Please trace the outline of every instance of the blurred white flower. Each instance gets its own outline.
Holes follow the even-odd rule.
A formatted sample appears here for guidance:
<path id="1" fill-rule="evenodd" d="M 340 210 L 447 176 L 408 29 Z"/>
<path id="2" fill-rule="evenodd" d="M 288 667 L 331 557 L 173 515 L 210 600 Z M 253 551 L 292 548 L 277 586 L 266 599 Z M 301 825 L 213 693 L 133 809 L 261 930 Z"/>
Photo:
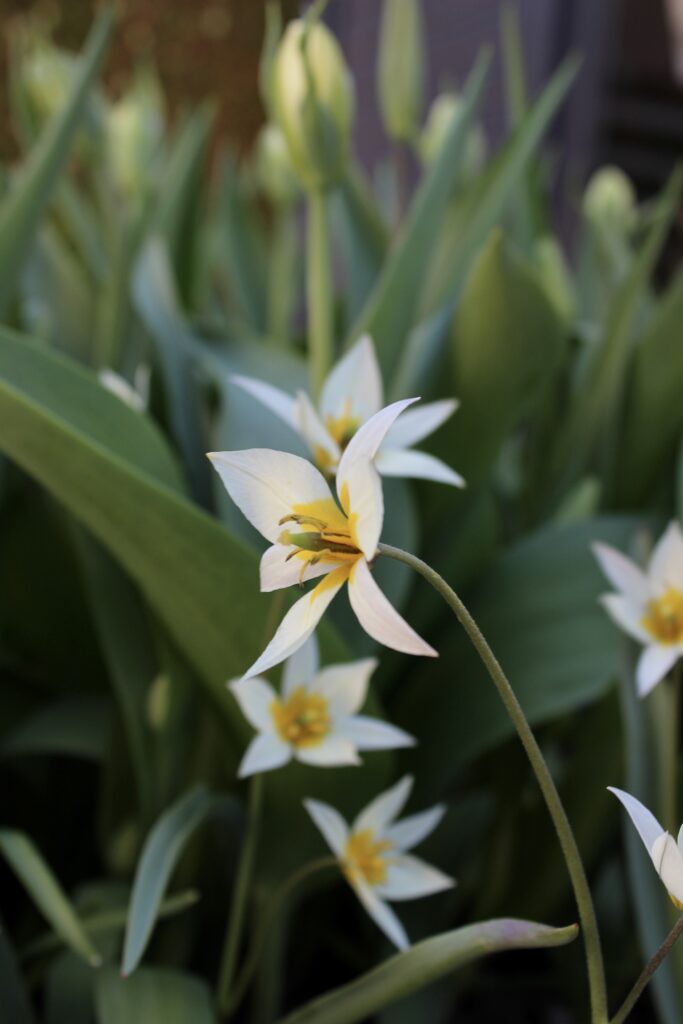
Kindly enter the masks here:
<path id="1" fill-rule="evenodd" d="M 323 385 L 318 411 L 303 390 L 293 397 L 273 386 L 249 377 L 234 375 L 230 379 L 258 400 L 303 437 L 320 469 L 330 475 L 336 471 L 345 448 L 355 433 L 367 420 L 381 409 L 383 404 L 383 386 L 372 340 L 367 335 L 362 337 L 332 369 Z M 403 415 L 387 434 L 375 456 L 376 467 L 382 475 L 428 479 L 463 487 L 464 479 L 440 460 L 429 454 L 413 450 L 411 446 L 425 438 L 440 426 L 457 410 L 457 400 L 448 399 L 426 404 Z"/>
<path id="2" fill-rule="evenodd" d="M 683 535 L 678 524 L 672 521 L 654 549 L 646 571 L 641 570 L 637 565 L 617 550 L 602 543 L 593 544 L 593 550 L 606 576 L 619 592 L 605 595 L 600 599 L 613 620 L 630 635 L 645 646 L 637 665 L 636 680 L 639 696 L 644 697 L 664 677 L 683 653 Z"/>
<path id="3" fill-rule="evenodd" d="M 607 787 L 621 802 L 627 811 L 636 829 L 652 860 L 658 874 L 666 888 L 673 903 L 679 910 L 683 910 L 683 825 L 679 831 L 677 843 L 663 828 L 651 812 L 638 800 L 626 792 L 614 787 Z"/>
<path id="4" fill-rule="evenodd" d="M 413 778 L 407 775 L 399 783 L 376 798 L 358 816 L 350 828 L 340 814 L 331 806 L 315 800 L 304 800 L 306 809 L 340 864 L 345 876 L 368 913 L 392 942 L 402 951 L 411 944 L 401 923 L 386 901 L 408 900 L 433 894 L 451 888 L 455 883 L 453 879 L 419 859 L 406 853 L 418 844 L 437 827 L 446 809 L 442 804 L 395 822 L 408 798 L 413 784 Z"/>
<path id="5" fill-rule="evenodd" d="M 111 369 L 105 367 L 98 372 L 98 377 L 100 384 L 137 412 L 143 412 L 147 409 L 149 392 L 149 383 L 150 375 L 149 368 L 142 363 L 137 369 L 135 375 L 135 384 L 131 385 L 128 380 Z"/>
<path id="6" fill-rule="evenodd" d="M 381 480 L 371 460 L 397 416 L 417 398 L 391 404 L 369 419 L 355 435 L 340 460 L 336 481 L 340 508 L 323 476 L 311 463 L 295 455 L 263 449 L 208 454 L 233 501 L 249 521 L 272 544 L 262 555 L 260 570 L 261 591 L 273 591 L 322 576 L 323 580 L 290 608 L 264 652 L 246 672 L 244 678 L 256 675 L 289 658 L 311 635 L 334 596 L 348 582 L 350 603 L 362 627 L 375 640 L 403 653 L 436 656 L 436 652 L 401 618 L 374 581 L 369 565 L 376 554 L 383 523 L 384 508 Z"/>
<path id="7" fill-rule="evenodd" d="M 248 748 L 239 768 L 240 778 L 279 767 L 294 759 L 315 766 L 353 765 L 361 763 L 357 751 L 401 748 L 414 745 L 414 738 L 402 730 L 379 720 L 356 714 L 365 701 L 370 677 L 377 666 L 377 659 L 371 658 L 327 667 L 319 671 L 318 643 L 314 635 L 284 663 L 281 696 L 262 678 L 239 679 L 229 684 L 245 716 L 258 733 Z"/>

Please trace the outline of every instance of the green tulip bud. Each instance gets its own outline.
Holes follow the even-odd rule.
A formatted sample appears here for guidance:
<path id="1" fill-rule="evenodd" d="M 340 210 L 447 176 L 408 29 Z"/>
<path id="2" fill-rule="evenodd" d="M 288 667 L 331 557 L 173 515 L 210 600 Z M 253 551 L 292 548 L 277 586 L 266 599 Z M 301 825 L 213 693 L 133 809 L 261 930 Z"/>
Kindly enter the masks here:
<path id="1" fill-rule="evenodd" d="M 583 197 L 583 210 L 589 220 L 602 224 L 619 232 L 628 231 L 633 225 L 636 219 L 637 201 L 636 191 L 630 179 L 621 169 L 613 166 L 607 166 L 596 171 L 590 179 Z"/>
<path id="2" fill-rule="evenodd" d="M 418 142 L 418 150 L 423 164 L 428 165 L 434 161 L 440 151 L 453 120 L 462 116 L 464 102 L 457 94 L 449 92 L 438 95 L 432 103 L 426 123 Z M 473 125 L 470 129 L 467 137 L 463 162 L 464 173 L 466 177 L 471 177 L 480 171 L 486 157 L 486 144 L 483 132 L 479 125 Z"/>
<path id="3" fill-rule="evenodd" d="M 150 183 L 163 138 L 164 130 L 164 117 L 161 93 L 156 79 L 148 73 L 138 78 L 133 87 L 108 111 L 106 127 L 107 146 L 109 165 L 115 184 L 123 194 L 131 196 L 142 193 Z"/>
<path id="4" fill-rule="evenodd" d="M 297 199 L 300 193 L 300 185 L 290 157 L 289 150 L 283 133 L 276 124 L 270 123 L 263 126 L 258 138 L 256 148 L 256 169 L 260 185 L 273 206 L 284 207 L 292 205 Z"/>
<path id="5" fill-rule="evenodd" d="M 70 54 L 57 48 L 48 41 L 36 39 L 21 66 L 21 81 L 32 113 L 39 126 L 61 111 L 66 104 L 78 67 L 77 59 Z"/>
<path id="6" fill-rule="evenodd" d="M 271 83 L 271 96 L 273 111 L 286 140 L 294 168 L 306 188 L 326 188 L 336 183 L 344 171 L 348 155 L 353 108 L 353 87 L 343 55 L 333 35 L 321 22 L 296 19 L 288 25 L 273 61 Z"/>
<path id="7" fill-rule="evenodd" d="M 387 134 L 398 141 L 411 142 L 416 138 L 424 100 L 425 50 L 419 0 L 385 0 L 382 19 L 378 65 L 378 91 L 381 114 Z"/>

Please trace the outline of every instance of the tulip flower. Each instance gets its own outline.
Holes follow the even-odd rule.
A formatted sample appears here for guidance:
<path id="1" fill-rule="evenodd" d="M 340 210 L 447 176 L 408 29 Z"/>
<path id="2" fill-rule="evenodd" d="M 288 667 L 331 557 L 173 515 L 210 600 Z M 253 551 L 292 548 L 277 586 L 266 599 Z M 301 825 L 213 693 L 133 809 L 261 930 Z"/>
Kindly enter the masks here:
<path id="1" fill-rule="evenodd" d="M 633 796 L 615 787 L 607 788 L 619 799 L 627 811 L 652 860 L 658 874 L 666 888 L 673 903 L 679 910 L 683 910 L 683 825 L 679 831 L 677 843 L 663 828 L 651 812 Z"/>
<path id="2" fill-rule="evenodd" d="M 414 745 L 414 738 L 399 728 L 369 717 L 356 714 L 365 701 L 370 677 L 378 665 L 374 657 L 327 667 L 320 671 L 317 642 L 314 635 L 284 663 L 281 696 L 262 678 L 238 679 L 229 684 L 245 716 L 258 732 L 243 758 L 238 775 L 242 777 L 280 767 L 293 759 L 315 766 L 354 765 L 360 763 L 359 750 L 395 749 Z"/>
<path id="3" fill-rule="evenodd" d="M 376 584 L 369 566 L 376 554 L 383 523 L 383 500 L 381 480 L 371 460 L 398 415 L 417 399 L 409 399 L 392 404 L 369 419 L 349 443 L 340 461 L 336 482 L 338 506 L 325 479 L 311 463 L 297 456 L 268 449 L 256 449 L 208 454 L 231 497 L 249 521 L 272 544 L 262 555 L 260 566 L 261 591 L 272 591 L 323 576 L 323 580 L 290 608 L 264 652 L 245 673 L 244 679 L 265 671 L 291 656 L 311 635 L 335 595 L 348 582 L 349 599 L 360 624 L 373 639 L 403 653 L 436 656 L 435 652 L 399 615 Z"/>
<path id="4" fill-rule="evenodd" d="M 320 406 L 317 411 L 307 394 L 301 391 L 294 397 L 269 384 L 239 375 L 232 376 L 231 380 L 258 400 L 303 437 L 320 469 L 330 476 L 336 471 L 344 449 L 359 428 L 383 406 L 383 385 L 373 343 L 369 336 L 363 336 L 333 368 L 326 379 L 321 392 Z M 449 399 L 430 403 L 404 414 L 387 434 L 375 456 L 375 464 L 381 475 L 429 479 L 458 486 L 465 486 L 463 478 L 443 462 L 430 454 L 413 450 L 411 446 L 428 436 L 455 412 L 458 404 L 455 400 Z"/>
<path id="5" fill-rule="evenodd" d="M 639 696 L 644 697 L 665 676 L 683 653 L 683 535 L 677 523 L 672 522 L 653 550 L 647 570 L 643 570 L 617 550 L 601 543 L 595 543 L 593 550 L 606 576 L 619 592 L 605 595 L 600 599 L 615 622 L 631 636 L 645 646 L 637 665 L 636 680 Z"/>
<path id="6" fill-rule="evenodd" d="M 406 853 L 418 844 L 437 827 L 446 809 L 440 805 L 397 822 L 395 820 L 408 799 L 413 783 L 412 777 L 406 776 L 399 783 L 376 798 L 359 814 L 350 828 L 342 817 L 333 807 L 315 800 L 304 800 L 306 809 L 339 863 L 344 875 L 368 913 L 390 940 L 401 950 L 411 945 L 402 924 L 386 901 L 410 900 L 440 892 L 450 888 L 455 884 L 453 879 L 419 859 Z"/>

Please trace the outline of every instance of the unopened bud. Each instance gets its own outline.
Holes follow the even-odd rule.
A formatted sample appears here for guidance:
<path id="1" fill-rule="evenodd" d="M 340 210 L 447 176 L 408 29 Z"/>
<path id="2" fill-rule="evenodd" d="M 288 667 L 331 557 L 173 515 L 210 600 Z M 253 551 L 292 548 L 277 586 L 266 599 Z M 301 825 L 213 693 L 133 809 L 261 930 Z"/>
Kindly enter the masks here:
<path id="1" fill-rule="evenodd" d="M 290 157 L 288 146 L 281 130 L 276 124 L 270 123 L 263 126 L 259 135 L 256 148 L 256 168 L 261 187 L 272 204 L 277 207 L 286 207 L 294 203 L 300 194 L 300 185 Z"/>
<path id="2" fill-rule="evenodd" d="M 325 188 L 335 184 L 342 174 L 347 163 L 353 108 L 353 87 L 343 55 L 333 35 L 321 22 L 298 19 L 289 23 L 273 61 L 271 83 L 273 111 L 286 140 L 295 170 L 307 188 Z"/>
<path id="3" fill-rule="evenodd" d="M 421 134 L 418 145 L 419 153 L 423 163 L 428 166 L 435 160 L 442 147 L 454 120 L 463 116 L 464 102 L 458 95 L 448 91 L 437 96 L 431 106 L 425 126 Z M 472 177 L 482 168 L 486 154 L 486 144 L 481 126 L 475 124 L 470 127 L 466 141 L 463 162 L 465 177 Z"/>
<path id="4" fill-rule="evenodd" d="M 636 192 L 632 182 L 622 170 L 613 166 L 607 166 L 595 172 L 590 179 L 583 197 L 583 208 L 586 215 L 590 220 L 615 228 L 628 231 L 635 221 L 637 202 Z"/>
<path id="5" fill-rule="evenodd" d="M 398 141 L 411 142 L 416 138 L 424 102 L 425 50 L 419 0 L 385 0 L 381 27 L 378 66 L 378 90 L 380 107 L 385 128 L 388 134 Z"/>
<path id="6" fill-rule="evenodd" d="M 148 73 L 137 80 L 133 86 L 109 111 L 107 121 L 107 144 L 109 164 L 114 181 L 121 192 L 126 195 L 134 195 L 142 193 L 152 180 L 156 160 L 159 154 L 164 132 L 164 118 L 161 94 L 156 80 Z"/>

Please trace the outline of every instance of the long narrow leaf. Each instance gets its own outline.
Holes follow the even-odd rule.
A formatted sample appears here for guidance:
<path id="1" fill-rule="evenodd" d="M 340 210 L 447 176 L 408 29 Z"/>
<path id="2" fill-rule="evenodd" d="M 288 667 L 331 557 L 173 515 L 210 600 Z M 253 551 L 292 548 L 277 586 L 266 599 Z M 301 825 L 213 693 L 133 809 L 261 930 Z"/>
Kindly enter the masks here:
<path id="1" fill-rule="evenodd" d="M 96 1024 L 191 1024 L 216 1024 L 216 1017 L 212 1005 L 209 989 L 205 982 L 188 974 L 166 969 L 145 969 L 129 979 L 122 979 L 114 968 L 106 968 L 99 973 L 96 990 Z"/>

